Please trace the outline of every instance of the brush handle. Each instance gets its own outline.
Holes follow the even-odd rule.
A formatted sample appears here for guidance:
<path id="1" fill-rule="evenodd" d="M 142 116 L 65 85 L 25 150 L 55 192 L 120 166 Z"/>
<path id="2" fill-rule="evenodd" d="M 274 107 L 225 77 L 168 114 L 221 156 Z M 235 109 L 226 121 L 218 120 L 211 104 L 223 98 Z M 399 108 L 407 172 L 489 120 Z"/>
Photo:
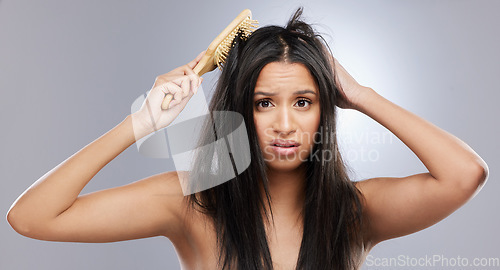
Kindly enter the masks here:
<path id="1" fill-rule="evenodd" d="M 195 67 L 194 66 L 193 71 L 199 76 L 201 76 L 208 72 L 209 72 L 215 69 L 216 67 L 214 58 L 215 54 L 215 50 L 208 48 L 205 53 L 205 54 Z"/>
<path id="2" fill-rule="evenodd" d="M 161 106 L 162 110 L 164 110 L 168 109 L 168 107 L 173 98 L 173 95 L 171 94 L 166 94 L 162 102 Z"/>

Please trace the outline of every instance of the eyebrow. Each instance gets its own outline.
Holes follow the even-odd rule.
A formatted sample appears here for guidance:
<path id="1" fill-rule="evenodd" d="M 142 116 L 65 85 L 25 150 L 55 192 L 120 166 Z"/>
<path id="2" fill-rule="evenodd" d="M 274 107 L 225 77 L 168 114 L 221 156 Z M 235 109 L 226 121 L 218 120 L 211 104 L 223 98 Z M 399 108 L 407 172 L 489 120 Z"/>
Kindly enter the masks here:
<path id="1" fill-rule="evenodd" d="M 309 93 L 315 95 L 317 94 L 314 91 L 310 90 L 300 90 L 295 92 L 292 94 L 297 95 L 307 94 Z M 254 93 L 254 97 L 256 95 L 273 96 L 277 94 L 274 92 L 265 92 L 259 91 Z"/>

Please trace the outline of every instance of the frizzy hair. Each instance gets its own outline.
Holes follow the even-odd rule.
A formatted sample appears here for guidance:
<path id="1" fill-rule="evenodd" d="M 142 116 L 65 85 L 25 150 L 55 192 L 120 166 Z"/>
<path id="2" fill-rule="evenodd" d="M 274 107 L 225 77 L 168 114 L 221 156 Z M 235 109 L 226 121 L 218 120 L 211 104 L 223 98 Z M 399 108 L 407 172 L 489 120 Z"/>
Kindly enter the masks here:
<path id="1" fill-rule="evenodd" d="M 247 40 L 236 38 L 223 68 L 209 106 L 209 111 L 233 111 L 242 115 L 246 125 L 249 144 L 251 162 L 246 170 L 231 180 L 207 190 L 186 197 L 191 208 L 201 212 L 210 218 L 213 222 L 217 237 L 218 259 L 220 269 L 237 269 L 242 270 L 259 269 L 273 269 L 264 223 L 269 224 L 274 222 L 271 206 L 272 199 L 269 192 L 266 165 L 260 149 L 253 116 L 253 94 L 257 79 L 262 68 L 271 62 L 300 63 L 307 68 L 318 86 L 321 112 L 319 131 L 324 138 L 336 133 L 336 105 L 339 95 L 339 89 L 334 80 L 333 64 L 330 60 L 330 51 L 324 39 L 308 24 L 301 20 L 302 10 L 301 6 L 295 12 L 285 27 L 272 25 L 257 29 Z M 306 179 L 305 202 L 302 209 L 303 233 L 297 265 L 297 269 L 354 269 L 358 267 L 353 251 L 362 245 L 362 205 L 363 197 L 346 173 L 346 167 L 339 152 L 336 136 L 328 140 L 316 142 L 312 151 L 335 153 L 335 159 L 325 159 L 320 155 L 306 161 Z M 211 159 L 211 155 L 196 159 L 194 175 L 207 175 L 211 162 L 201 162 Z M 213 140 L 213 127 L 207 125 L 200 140 L 202 146 Z"/>

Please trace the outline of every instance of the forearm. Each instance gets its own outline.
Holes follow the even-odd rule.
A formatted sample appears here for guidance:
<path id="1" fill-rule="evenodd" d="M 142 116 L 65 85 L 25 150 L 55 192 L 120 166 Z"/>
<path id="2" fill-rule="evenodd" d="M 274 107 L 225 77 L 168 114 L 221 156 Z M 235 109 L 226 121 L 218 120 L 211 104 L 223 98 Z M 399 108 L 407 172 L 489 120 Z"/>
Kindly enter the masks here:
<path id="1" fill-rule="evenodd" d="M 388 129 L 412 150 L 423 163 L 434 178 L 440 181 L 448 181 L 456 184 L 476 186 L 481 184 L 486 177 L 487 171 L 487 167 L 483 160 L 466 144 L 459 139 L 429 122 L 391 102 L 372 90 L 368 88 L 360 98 L 358 99 L 356 109 L 370 117 Z"/>
<path id="2" fill-rule="evenodd" d="M 9 217 L 14 216 L 18 222 L 25 223 L 48 221 L 56 217 L 71 206 L 87 183 L 107 164 L 132 144 L 136 141 L 135 140 L 132 124 L 131 116 L 127 116 L 124 120 L 112 129 L 67 159 L 50 171 L 44 175 L 25 191 L 14 203 L 9 211 Z"/>

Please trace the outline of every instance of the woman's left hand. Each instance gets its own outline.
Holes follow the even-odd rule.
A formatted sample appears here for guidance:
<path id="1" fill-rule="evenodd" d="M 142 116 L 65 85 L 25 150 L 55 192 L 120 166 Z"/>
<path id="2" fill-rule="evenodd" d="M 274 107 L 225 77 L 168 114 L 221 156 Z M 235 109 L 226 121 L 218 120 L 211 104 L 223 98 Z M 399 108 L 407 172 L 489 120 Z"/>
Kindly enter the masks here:
<path id="1" fill-rule="evenodd" d="M 336 103 L 338 107 L 345 109 L 358 109 L 361 102 L 364 96 L 370 92 L 374 92 L 371 88 L 360 85 L 343 67 L 333 56 L 331 58 L 334 62 L 334 69 L 335 81 L 339 89 L 340 95 L 340 101 Z"/>

